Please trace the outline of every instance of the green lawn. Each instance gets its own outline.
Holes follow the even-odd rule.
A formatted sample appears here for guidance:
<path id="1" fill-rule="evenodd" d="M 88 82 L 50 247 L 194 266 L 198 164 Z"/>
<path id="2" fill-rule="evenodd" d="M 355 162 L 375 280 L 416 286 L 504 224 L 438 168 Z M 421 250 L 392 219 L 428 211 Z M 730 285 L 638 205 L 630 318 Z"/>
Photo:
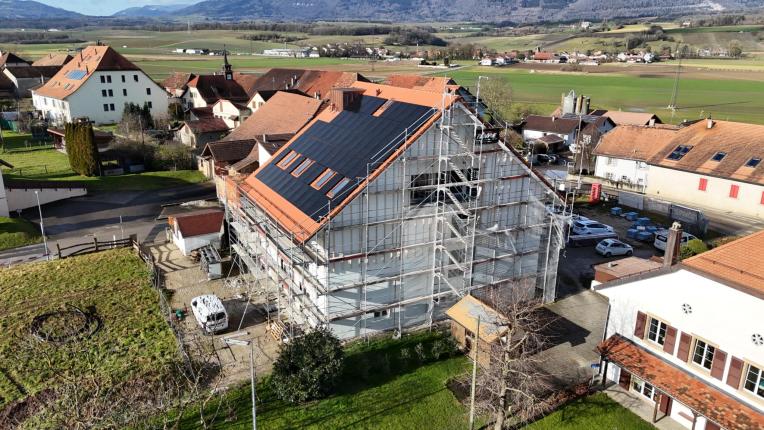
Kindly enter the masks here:
<path id="1" fill-rule="evenodd" d="M 132 249 L 119 249 L 61 260 L 23 265 L 0 270 L 0 328 L 4 334 L 0 338 L 0 408 L 8 402 L 34 394 L 54 383 L 57 374 L 75 377 L 92 371 L 106 386 L 138 378 L 149 379 L 165 377 L 168 365 L 176 359 L 176 340 L 160 313 L 157 292 L 151 288 L 149 270 Z M 93 307 L 102 320 L 102 328 L 89 338 L 78 342 L 58 344 L 37 341 L 29 335 L 30 324 L 34 317 L 46 312 L 62 309 L 66 305 L 73 305 L 83 309 Z"/>
<path id="2" fill-rule="evenodd" d="M 454 78 L 457 82 L 474 90 L 478 75 L 486 76 L 490 79 L 502 79 L 512 86 L 513 102 L 537 105 L 540 111 L 550 113 L 559 103 L 561 94 L 574 89 L 579 94 L 584 94 L 591 97 L 593 107 L 629 111 L 644 111 L 657 113 L 664 122 L 677 123 L 685 119 L 696 119 L 709 114 L 718 119 L 764 124 L 764 98 L 755 96 L 764 92 L 764 82 L 742 80 L 704 79 L 684 79 L 680 81 L 677 103 L 679 108 L 674 115 L 665 107 L 670 103 L 674 79 L 661 77 L 643 77 L 613 74 L 597 74 L 554 72 L 531 72 L 527 70 L 507 68 L 490 68 L 469 67 L 460 70 L 443 73 Z"/>
<path id="3" fill-rule="evenodd" d="M 542 419 L 526 427 L 529 430 L 589 430 L 593 429 L 602 430 L 655 430 L 654 426 L 643 420 L 635 414 L 612 400 L 605 393 L 597 393 L 590 396 L 579 399 L 564 406 Z"/>
<path id="4" fill-rule="evenodd" d="M 278 400 L 266 379 L 259 384 L 257 412 L 258 429 L 391 429 L 423 429 L 454 430 L 467 428 L 467 412 L 446 386 L 447 380 L 466 371 L 468 367 L 467 359 L 461 355 L 433 360 L 429 353 L 435 340 L 444 338 L 444 334 L 423 332 L 405 337 L 399 341 L 388 339 L 352 344 L 347 350 L 346 368 L 337 393 L 329 398 L 302 406 L 290 405 Z M 221 418 L 211 427 L 217 429 L 251 429 L 251 412 L 250 387 L 245 385 L 224 396 Z M 198 415 L 188 414 L 180 427 L 186 429 L 199 429 Z M 421 361 L 415 352 L 416 345 L 421 343 L 429 356 Z"/>
<path id="5" fill-rule="evenodd" d="M 16 218 L 0 217 L 0 250 L 2 250 L 19 247 L 41 242 L 42 238 L 36 226 L 22 218 Z"/>
<path id="6" fill-rule="evenodd" d="M 14 169 L 4 168 L 3 174 L 11 179 L 66 181 L 84 182 L 90 190 L 111 191 L 152 190 L 199 183 L 207 180 L 198 170 L 156 171 L 105 177 L 86 177 L 77 175 L 71 170 L 67 155 L 56 150 L 50 145 L 33 142 L 30 135 L 8 132 L 4 131 L 5 141 L 5 150 L 0 153 L 0 158 L 13 165 Z"/>

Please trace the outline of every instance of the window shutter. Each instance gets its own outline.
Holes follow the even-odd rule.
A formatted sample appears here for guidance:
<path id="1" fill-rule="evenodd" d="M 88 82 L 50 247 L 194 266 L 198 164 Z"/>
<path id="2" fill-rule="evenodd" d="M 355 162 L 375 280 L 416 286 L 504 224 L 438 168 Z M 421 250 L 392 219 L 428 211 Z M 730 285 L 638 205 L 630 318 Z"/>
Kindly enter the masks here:
<path id="1" fill-rule="evenodd" d="M 630 373 L 625 370 L 621 368 L 620 370 L 619 381 L 619 385 L 623 388 L 628 391 L 630 386 L 631 381 L 631 377 Z"/>
<path id="2" fill-rule="evenodd" d="M 677 332 L 676 328 L 667 325 L 663 348 L 664 351 L 670 354 L 673 354 L 675 345 Z"/>
<path id="3" fill-rule="evenodd" d="M 711 376 L 719 380 L 722 380 L 723 375 L 726 363 L 727 354 L 716 347 L 713 359 L 711 371 Z"/>
<path id="4" fill-rule="evenodd" d="M 730 187 L 729 197 L 732 198 L 736 198 L 738 197 L 739 187 L 738 185 L 732 184 Z"/>
<path id="5" fill-rule="evenodd" d="M 707 179 L 705 178 L 700 178 L 699 181 L 698 190 L 702 191 L 706 191 L 707 185 Z"/>
<path id="6" fill-rule="evenodd" d="M 738 389 L 740 385 L 740 381 L 742 374 L 744 362 L 743 361 L 733 356 L 731 357 L 730 366 L 726 383 L 735 389 Z"/>
<path id="7" fill-rule="evenodd" d="M 692 338 L 692 336 L 686 333 L 682 333 L 680 337 L 679 347 L 678 348 L 677 356 L 681 361 L 687 362 L 689 358 L 690 349 Z"/>
<path id="8" fill-rule="evenodd" d="M 646 314 L 638 311 L 637 316 L 634 334 L 637 338 L 644 339 L 644 335 L 646 322 Z"/>

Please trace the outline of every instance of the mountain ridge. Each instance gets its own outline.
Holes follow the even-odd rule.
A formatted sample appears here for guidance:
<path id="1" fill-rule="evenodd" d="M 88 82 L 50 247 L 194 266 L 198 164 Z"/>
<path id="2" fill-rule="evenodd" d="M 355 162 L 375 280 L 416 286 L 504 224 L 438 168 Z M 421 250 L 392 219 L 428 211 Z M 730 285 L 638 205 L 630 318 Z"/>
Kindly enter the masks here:
<path id="1" fill-rule="evenodd" d="M 0 0 L 0 19 L 43 19 L 58 18 L 62 19 L 69 18 L 80 18 L 85 16 L 79 13 L 51 6 L 32 0 Z"/>

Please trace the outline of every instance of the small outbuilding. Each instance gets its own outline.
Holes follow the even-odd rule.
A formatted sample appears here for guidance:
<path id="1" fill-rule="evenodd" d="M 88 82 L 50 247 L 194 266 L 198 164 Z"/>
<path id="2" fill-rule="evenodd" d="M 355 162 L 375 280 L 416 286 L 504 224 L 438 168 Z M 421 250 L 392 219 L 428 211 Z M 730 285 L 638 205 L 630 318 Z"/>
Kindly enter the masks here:
<path id="1" fill-rule="evenodd" d="M 491 360 L 491 349 L 506 335 L 508 328 L 504 323 L 500 313 L 488 305 L 482 302 L 475 297 L 469 295 L 464 297 L 448 310 L 446 314 L 451 320 L 451 333 L 457 343 L 465 353 L 472 356 L 477 342 L 478 364 L 484 367 L 489 367 Z M 479 340 L 475 340 L 478 332 Z"/>
<path id="2" fill-rule="evenodd" d="M 192 251 L 207 246 L 219 247 L 223 234 L 223 224 L 224 214 L 222 210 L 213 209 L 181 214 L 167 217 L 171 229 L 173 242 L 180 250 L 186 256 L 190 255 Z"/>

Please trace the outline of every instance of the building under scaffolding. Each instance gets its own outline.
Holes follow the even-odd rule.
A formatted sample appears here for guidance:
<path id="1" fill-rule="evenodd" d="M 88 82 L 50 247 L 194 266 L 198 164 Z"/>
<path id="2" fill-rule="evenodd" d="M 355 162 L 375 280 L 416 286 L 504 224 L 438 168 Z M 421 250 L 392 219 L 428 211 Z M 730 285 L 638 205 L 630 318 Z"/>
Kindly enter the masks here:
<path id="1" fill-rule="evenodd" d="M 479 295 L 487 289 L 518 289 L 547 301 L 554 301 L 559 251 L 564 242 L 564 219 L 552 209 L 563 205 L 555 191 L 500 139 L 500 131 L 481 122 L 472 104 L 452 92 L 439 93 L 358 82 L 351 88 L 333 90 L 330 105 L 245 181 L 228 180 L 227 204 L 232 248 L 238 261 L 259 279 L 270 278 L 271 282 L 256 283 L 276 300 L 280 319 L 286 327 L 305 328 L 328 325 L 340 338 L 360 337 L 383 331 L 426 326 L 444 317 L 445 311 L 465 294 Z"/>

